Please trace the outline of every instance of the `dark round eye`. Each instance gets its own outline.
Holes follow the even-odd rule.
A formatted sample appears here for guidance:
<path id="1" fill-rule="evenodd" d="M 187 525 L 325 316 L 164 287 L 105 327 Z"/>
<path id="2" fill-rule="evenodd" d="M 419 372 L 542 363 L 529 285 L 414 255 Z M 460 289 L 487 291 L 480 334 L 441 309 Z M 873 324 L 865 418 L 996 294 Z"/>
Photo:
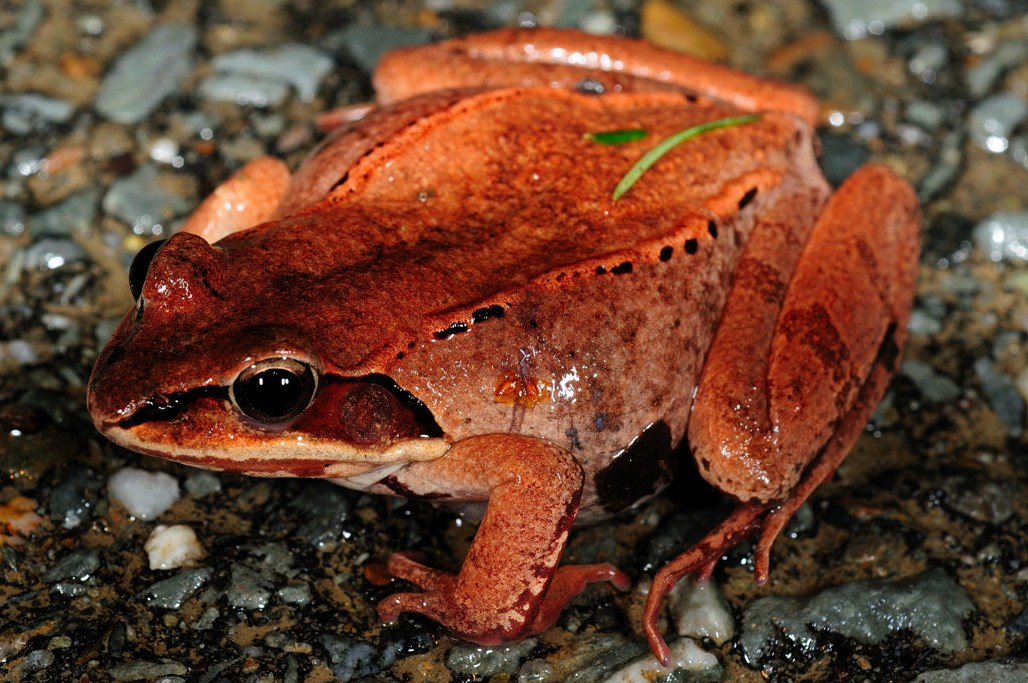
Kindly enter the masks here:
<path id="1" fill-rule="evenodd" d="M 165 239 L 149 243 L 138 251 L 131 264 L 129 270 L 129 284 L 134 300 L 139 301 L 147 273 L 151 263 L 157 253 L 166 241 Z"/>
<path id="2" fill-rule="evenodd" d="M 317 388 L 317 376 L 308 364 L 291 358 L 272 358 L 257 362 L 243 370 L 230 388 L 230 398 L 238 411 L 258 424 L 270 428 L 279 427 L 301 415 L 310 404 Z"/>

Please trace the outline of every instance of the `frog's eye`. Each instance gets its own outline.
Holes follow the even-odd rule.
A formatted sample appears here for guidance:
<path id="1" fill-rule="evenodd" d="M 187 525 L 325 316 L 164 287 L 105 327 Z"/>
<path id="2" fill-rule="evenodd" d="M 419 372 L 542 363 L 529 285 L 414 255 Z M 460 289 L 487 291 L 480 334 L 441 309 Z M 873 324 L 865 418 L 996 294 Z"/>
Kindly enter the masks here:
<path id="1" fill-rule="evenodd" d="M 159 240 L 148 244 L 141 249 L 137 253 L 132 262 L 129 269 L 129 284 L 134 300 L 139 301 L 145 280 L 147 274 L 151 263 L 157 253 L 167 240 Z"/>
<path id="2" fill-rule="evenodd" d="M 280 427 L 302 414 L 310 404 L 317 389 L 317 376 L 309 364 L 287 357 L 279 357 L 259 361 L 242 370 L 230 388 L 229 395 L 235 408 L 243 415 L 263 427 L 270 428 Z"/>

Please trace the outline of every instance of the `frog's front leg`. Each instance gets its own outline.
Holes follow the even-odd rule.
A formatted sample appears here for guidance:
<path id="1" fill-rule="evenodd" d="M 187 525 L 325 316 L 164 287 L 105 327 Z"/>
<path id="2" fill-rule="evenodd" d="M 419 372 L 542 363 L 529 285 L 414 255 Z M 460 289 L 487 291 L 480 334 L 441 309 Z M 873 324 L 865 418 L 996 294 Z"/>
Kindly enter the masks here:
<path id="1" fill-rule="evenodd" d="M 566 450 L 539 439 L 514 435 L 490 435 L 470 438 L 455 444 L 446 455 L 435 461 L 414 463 L 396 475 L 395 483 L 417 495 L 429 496 L 435 491 L 447 491 L 451 499 L 474 501 L 488 497 L 488 507 L 460 572 L 454 575 L 424 566 L 402 553 L 393 554 L 388 563 L 389 572 L 424 589 L 422 593 L 398 593 L 383 600 L 377 608 L 384 622 L 394 622 L 402 611 L 422 612 L 464 639 L 483 645 L 492 645 L 537 634 L 552 625 L 565 605 L 590 582 L 609 581 L 624 591 L 631 585 L 625 574 L 608 564 L 557 567 L 578 508 L 584 482 L 581 466 Z"/>

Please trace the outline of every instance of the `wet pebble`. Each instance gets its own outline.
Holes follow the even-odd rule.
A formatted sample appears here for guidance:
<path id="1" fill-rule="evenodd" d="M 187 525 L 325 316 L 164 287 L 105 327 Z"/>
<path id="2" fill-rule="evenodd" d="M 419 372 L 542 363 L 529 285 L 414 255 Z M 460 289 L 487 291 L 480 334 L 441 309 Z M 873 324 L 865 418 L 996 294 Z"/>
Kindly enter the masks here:
<path id="1" fill-rule="evenodd" d="M 101 84 L 95 103 L 96 109 L 107 118 L 119 123 L 131 124 L 140 122 L 153 112 L 166 97 L 178 90 L 183 79 L 192 68 L 192 58 L 198 35 L 196 28 L 190 25 L 170 23 L 156 27 L 135 45 L 120 56 Z"/>
<path id="2" fill-rule="evenodd" d="M 4 25 L 10 27 L 0 32 L 0 63 L 6 62 L 9 57 L 27 41 L 45 15 L 45 11 L 39 0 L 27 0 L 21 4 L 16 17 L 10 23 Z"/>
<path id="3" fill-rule="evenodd" d="M 43 271 L 60 269 L 68 264 L 85 260 L 86 256 L 85 251 L 76 243 L 66 239 L 56 238 L 44 238 L 36 241 L 25 249 L 23 266 L 27 270 Z"/>
<path id="4" fill-rule="evenodd" d="M 73 195 L 53 206 L 32 216 L 29 221 L 30 234 L 34 236 L 69 237 L 75 234 L 85 234 L 94 228 L 99 204 L 100 190 L 92 186 Z"/>
<path id="5" fill-rule="evenodd" d="M 535 639 L 530 638 L 519 642 L 498 646 L 486 647 L 469 644 L 460 644 L 453 647 L 447 657 L 447 667 L 456 672 L 484 678 L 503 673 L 508 674 L 516 673 L 521 662 L 538 643 Z"/>
<path id="6" fill-rule="evenodd" d="M 54 655 L 50 652 L 46 650 L 33 650 L 27 654 L 22 664 L 23 671 L 34 672 L 41 671 L 47 668 L 54 663 L 55 659 Z"/>
<path id="7" fill-rule="evenodd" d="M 939 129 L 945 121 L 946 115 L 944 108 L 937 103 L 923 100 L 915 100 L 908 105 L 906 111 L 906 116 L 909 121 L 926 129 L 932 131 Z"/>
<path id="8" fill-rule="evenodd" d="M 332 672 L 341 683 L 346 683 L 355 679 L 378 674 L 382 668 L 378 663 L 379 654 L 377 649 L 369 643 L 355 639 L 347 635 L 340 635 L 322 634 L 319 640 L 328 655 L 330 668 Z"/>
<path id="9" fill-rule="evenodd" d="M 1028 60 L 1028 39 L 1003 42 L 991 53 L 965 71 L 965 78 L 972 97 L 981 98 L 991 90 L 1005 71 Z"/>
<path id="10" fill-rule="evenodd" d="M 111 476 L 108 482 L 108 492 L 111 497 L 122 505 L 133 517 L 144 520 L 155 519 L 173 505 L 180 497 L 179 485 L 177 480 L 169 474 L 161 472 L 150 472 L 135 468 L 126 467 Z"/>
<path id="11" fill-rule="evenodd" d="M 868 644 L 879 643 L 889 636 L 906 629 L 922 638 L 932 647 L 943 652 L 959 651 L 968 645 L 962 622 L 974 608 L 965 591 L 941 569 L 934 569 L 910 578 L 888 581 L 858 581 L 830 588 L 808 598 L 771 596 L 753 601 L 743 613 L 739 642 L 746 662 L 755 665 L 774 654 L 773 641 L 783 636 L 808 657 L 817 653 L 819 632 L 828 631 Z"/>
<path id="12" fill-rule="evenodd" d="M 68 122 L 74 111 L 74 106 L 66 101 L 33 93 L 17 95 L 0 95 L 0 125 L 15 135 L 23 136 L 39 132 L 52 124 Z"/>
<path id="13" fill-rule="evenodd" d="M 1023 683 L 1028 680 L 1028 661 L 1015 661 L 989 661 L 969 663 L 954 669 L 941 669 L 925 672 L 916 677 L 911 683 Z"/>
<path id="14" fill-rule="evenodd" d="M 210 579 L 213 574 L 213 569 L 205 567 L 201 568 L 181 571 L 171 577 L 155 583 L 140 592 L 138 596 L 151 606 L 166 609 L 179 609 L 186 600 L 190 597 Z"/>
<path id="15" fill-rule="evenodd" d="M 711 580 L 700 582 L 684 579 L 679 581 L 668 595 L 668 603 L 676 633 L 693 638 L 708 638 L 716 644 L 720 645 L 732 638 L 735 632 L 735 625 L 731 610 L 717 583 Z"/>
<path id="16" fill-rule="evenodd" d="M 943 403 L 955 400 L 961 396 L 962 390 L 956 382 L 938 371 L 927 362 L 913 359 L 905 359 L 901 366 L 901 373 L 913 381 L 920 392 L 924 400 L 934 403 Z"/>
<path id="17" fill-rule="evenodd" d="M 244 49 L 219 55 L 212 60 L 212 65 L 219 73 L 240 77 L 250 77 L 262 82 L 270 82 L 290 85 L 304 102 L 310 102 L 316 94 L 324 77 L 331 71 L 334 65 L 331 57 L 311 46 L 299 44 L 289 44 L 269 50 L 260 50 Z"/>
<path id="18" fill-rule="evenodd" d="M 312 596 L 311 587 L 307 584 L 300 584 L 302 585 L 287 586 L 280 588 L 275 595 L 285 604 L 304 605 L 310 603 Z"/>
<path id="19" fill-rule="evenodd" d="M 266 107 L 278 107 L 285 101 L 289 93 L 287 84 L 277 81 L 233 74 L 215 74 L 204 79 L 197 92 L 204 99 L 210 101 L 233 102 L 241 106 Z"/>
<path id="20" fill-rule="evenodd" d="M 431 37 L 430 32 L 424 29 L 395 27 L 379 25 L 362 25 L 354 23 L 341 30 L 330 33 L 324 41 L 325 45 L 335 50 L 341 50 L 347 53 L 364 72 L 370 73 L 384 53 L 394 48 L 428 43 Z"/>
<path id="21" fill-rule="evenodd" d="M 99 551 L 94 549 L 78 549 L 70 552 L 44 574 L 43 579 L 46 583 L 54 583 L 69 579 L 80 581 L 87 581 L 100 566 Z"/>
<path id="22" fill-rule="evenodd" d="M 984 150 L 995 153 L 1005 153 L 1009 147 L 1011 134 L 1028 116 L 1028 103 L 1020 96 L 1013 93 L 1000 93 L 984 99 L 972 109 L 967 119 L 968 134 L 973 143 Z"/>
<path id="23" fill-rule="evenodd" d="M 1026 405 L 1018 390 L 1013 378 L 997 370 L 992 362 L 987 358 L 979 358 L 973 363 L 974 370 L 991 409 L 1005 426 L 1011 436 L 1019 436 L 1023 433 L 1024 427 Z"/>
<path id="24" fill-rule="evenodd" d="M 216 475 L 211 472 L 202 470 L 188 475 L 184 484 L 186 491 L 193 497 L 199 499 L 218 492 L 222 490 L 221 480 Z"/>
<path id="25" fill-rule="evenodd" d="M 254 610 L 264 609 L 270 600 L 272 582 L 270 577 L 248 566 L 237 564 L 232 566 L 231 580 L 226 593 L 228 601 L 231 606 L 239 609 Z"/>
<path id="26" fill-rule="evenodd" d="M 188 667 L 177 661 L 169 659 L 163 659 L 155 662 L 135 660 L 115 665 L 108 669 L 107 674 L 116 681 L 144 681 L 160 679 L 165 679 L 170 676 L 185 676 L 189 671 Z"/>
<path id="27" fill-rule="evenodd" d="M 58 484 L 52 491 L 49 508 L 51 518 L 65 529 L 74 529 L 92 516 L 99 498 L 99 493 L 104 480 L 94 472 L 76 462 L 64 469 Z"/>
<path id="28" fill-rule="evenodd" d="M 663 666 L 652 653 L 648 652 L 602 679 L 603 683 L 647 683 L 651 681 L 673 681 L 677 683 L 716 683 L 722 680 L 725 671 L 715 655 L 704 650 L 689 638 L 681 638 L 669 642 L 670 660 L 668 667 Z"/>
<path id="29" fill-rule="evenodd" d="M 971 472 L 949 476 L 943 479 L 940 488 L 945 495 L 944 500 L 945 507 L 980 522 L 1000 524 L 1013 516 L 1017 488 L 1015 482 L 1005 479 L 994 479 L 981 472 Z"/>
<path id="30" fill-rule="evenodd" d="M 184 525 L 158 525 L 151 533 L 144 546 L 144 550 L 148 553 L 149 567 L 153 570 L 161 570 L 174 569 L 186 566 L 192 566 L 205 555 L 204 550 L 191 527 Z"/>
<path id="31" fill-rule="evenodd" d="M 0 200 L 0 233 L 9 236 L 16 236 L 20 235 L 25 231 L 26 223 L 26 214 L 24 209 L 20 203 L 4 200 Z"/>
<path id="32" fill-rule="evenodd" d="M 1014 263 L 1028 263 L 1028 211 L 1014 212 L 1002 211 L 993 214 L 974 227 L 973 236 L 976 247 L 984 253 L 993 261 L 1003 260 Z"/>
<path id="33" fill-rule="evenodd" d="M 849 40 L 856 40 L 871 35 L 879 35 L 887 30 L 898 27 L 909 28 L 916 23 L 942 18 L 960 16 L 963 12 L 963 5 L 957 0 L 864 0 L 858 3 L 851 0 L 822 0 L 822 4 L 828 10 L 835 30 Z"/>
<path id="34" fill-rule="evenodd" d="M 161 175 L 155 166 L 147 164 L 140 167 L 132 174 L 113 182 L 103 201 L 104 211 L 132 227 L 134 233 L 141 235 L 149 234 L 158 235 L 164 233 L 173 219 L 186 213 L 192 206 L 191 200 L 183 196 L 180 188 L 173 187 L 167 178 Z"/>
<path id="35" fill-rule="evenodd" d="M 297 530 L 297 536 L 308 544 L 321 548 L 336 541 L 341 537 L 343 525 L 350 513 L 350 501 L 343 489 L 325 482 L 305 482 L 303 493 L 289 505 L 299 513 L 299 518 L 304 520 Z"/>

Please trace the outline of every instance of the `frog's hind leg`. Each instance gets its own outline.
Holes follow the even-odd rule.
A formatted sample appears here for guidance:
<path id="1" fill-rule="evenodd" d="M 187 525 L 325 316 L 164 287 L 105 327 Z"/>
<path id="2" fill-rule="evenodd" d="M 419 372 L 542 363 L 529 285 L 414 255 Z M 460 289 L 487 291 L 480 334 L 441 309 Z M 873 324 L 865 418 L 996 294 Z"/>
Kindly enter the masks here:
<path id="1" fill-rule="evenodd" d="M 767 208 L 749 240 L 704 366 L 690 420 L 688 438 L 701 475 L 719 489 L 742 501 L 733 515 L 698 544 L 657 573 L 648 599 L 644 627 L 654 652 L 660 656 L 668 652 L 655 624 L 663 597 L 679 578 L 689 573 L 707 575 L 723 551 L 760 528 L 755 560 L 757 581 L 766 579 L 771 543 L 801 503 L 833 472 L 857 439 L 896 369 L 911 306 L 918 252 L 919 213 L 911 188 L 884 167 L 871 166 L 859 170 L 830 198 L 804 242 L 804 213 L 798 213 L 799 238 L 781 227 L 782 199 Z M 803 193 L 783 197 L 803 209 Z"/>
<path id="2" fill-rule="evenodd" d="M 288 188 L 291 175 L 285 163 L 275 158 L 266 156 L 251 161 L 215 189 L 190 216 L 182 227 L 180 231 L 196 234 L 213 243 L 226 236 L 249 228 L 272 219 L 282 203 Z"/>

